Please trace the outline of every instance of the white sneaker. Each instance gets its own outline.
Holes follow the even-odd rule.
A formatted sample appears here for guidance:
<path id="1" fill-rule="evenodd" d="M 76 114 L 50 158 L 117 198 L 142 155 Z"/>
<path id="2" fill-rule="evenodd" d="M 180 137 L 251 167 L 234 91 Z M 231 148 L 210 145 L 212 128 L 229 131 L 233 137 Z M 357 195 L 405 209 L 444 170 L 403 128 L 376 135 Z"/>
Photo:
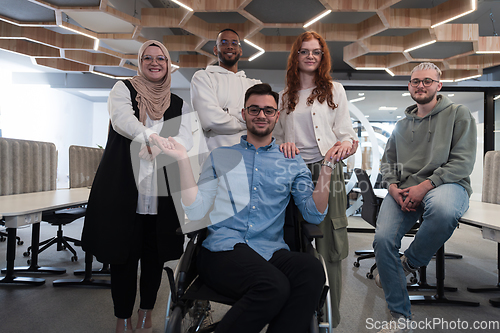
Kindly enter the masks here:
<path id="1" fill-rule="evenodd" d="M 388 322 L 386 327 L 382 327 L 382 329 L 377 333 L 409 333 L 413 332 L 411 325 L 411 319 L 407 319 L 403 316 L 399 314 L 393 315 L 393 318 Z"/>
<path id="2" fill-rule="evenodd" d="M 404 254 L 401 258 L 401 262 L 404 270 L 405 276 L 407 276 L 410 274 L 412 274 L 418 270 L 416 269 L 414 269 L 409 266 L 407 257 Z M 375 282 L 378 287 L 381 288 L 382 288 L 381 282 L 379 274 L 377 274 L 375 278 Z"/>
<path id="3" fill-rule="evenodd" d="M 391 320 L 388 325 L 390 326 L 381 329 L 378 333 L 412 333 L 413 331 L 411 327 L 408 328 L 405 326 L 398 325 L 398 322 L 395 320 Z"/>

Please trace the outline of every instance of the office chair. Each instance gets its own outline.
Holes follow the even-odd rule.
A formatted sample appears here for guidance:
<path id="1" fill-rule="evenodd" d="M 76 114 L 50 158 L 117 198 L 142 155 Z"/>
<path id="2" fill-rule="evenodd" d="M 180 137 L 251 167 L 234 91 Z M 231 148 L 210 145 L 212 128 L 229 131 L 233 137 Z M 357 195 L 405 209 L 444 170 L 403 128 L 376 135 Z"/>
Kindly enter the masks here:
<path id="1" fill-rule="evenodd" d="M 69 149 L 69 188 L 78 188 L 91 186 L 103 153 L 103 149 L 71 145 Z M 72 243 L 76 246 L 80 246 L 80 240 L 66 236 L 64 236 L 62 227 L 85 216 L 86 210 L 86 206 L 82 206 L 72 208 L 42 213 L 42 221 L 47 222 L 54 226 L 58 227 L 56 236 L 43 241 L 38 245 L 43 246 L 38 250 L 38 254 L 55 244 L 57 251 L 68 250 L 72 253 L 71 260 L 73 262 L 78 260 L 77 251 L 69 244 Z M 27 258 L 32 250 L 31 245 L 23 255 Z M 31 260 L 27 260 L 29 265 Z"/>
<path id="2" fill-rule="evenodd" d="M 8 233 L 3 230 L 1 230 L 0 233 L 0 242 L 2 242 L 6 241 L 7 237 L 8 237 Z M 17 244 L 19 245 L 23 245 L 24 243 L 19 236 L 16 236 Z M 5 223 L 4 219 L 0 219 L 0 225 L 4 226 L 5 224 Z"/>
<path id="3" fill-rule="evenodd" d="M 165 330 L 166 333 L 197 332 L 213 332 L 219 323 L 212 323 L 210 301 L 230 305 L 234 304 L 237 300 L 219 294 L 204 283 L 197 273 L 196 266 L 196 258 L 206 234 L 206 228 L 187 234 L 189 242 L 174 272 L 171 268 L 165 267 L 168 276 L 171 291 L 168 299 Z M 292 250 L 299 250 L 313 254 L 312 239 L 324 237 L 318 226 L 306 223 L 296 223 L 294 218 L 288 219 L 294 211 L 291 204 L 287 209 L 284 229 L 285 235 L 285 240 Z M 327 276 L 322 295 L 314 317 L 312 318 L 310 332 L 319 333 L 320 329 L 326 329 L 326 332 L 332 332 L 330 315 L 331 309 L 328 281 Z M 324 268 L 324 261 L 320 258 Z M 325 268 L 325 275 L 328 273 Z"/>
<path id="4" fill-rule="evenodd" d="M 360 190 L 363 197 L 363 203 L 361 213 L 361 217 L 367 222 L 374 227 L 376 227 L 376 222 L 378 215 L 379 209 L 383 199 L 377 197 L 375 194 L 368 175 L 365 170 L 355 168 L 354 171 L 357 177 Z M 375 258 L 374 250 L 364 250 L 362 251 L 356 251 L 356 254 L 361 254 L 356 260 L 353 265 L 356 267 L 360 267 L 360 261 L 366 259 Z M 418 221 L 405 236 L 413 237 L 418 229 L 419 224 Z M 377 266 L 375 262 L 366 275 L 368 279 L 373 279 L 374 277 L 373 273 Z M 410 282 L 413 284 L 417 283 L 416 273 L 410 278 Z M 402 256 L 403 252 L 399 252 L 400 256 Z"/>

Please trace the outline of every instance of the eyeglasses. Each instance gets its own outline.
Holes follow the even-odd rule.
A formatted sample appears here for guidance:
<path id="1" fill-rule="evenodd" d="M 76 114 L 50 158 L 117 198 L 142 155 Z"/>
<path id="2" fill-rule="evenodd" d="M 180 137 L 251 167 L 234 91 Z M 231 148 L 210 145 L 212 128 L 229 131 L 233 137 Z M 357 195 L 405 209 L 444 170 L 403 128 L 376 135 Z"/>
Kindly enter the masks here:
<path id="1" fill-rule="evenodd" d="M 298 52 L 299 55 L 305 57 L 312 53 L 313 56 L 318 57 L 322 56 L 325 53 L 320 49 L 309 50 L 307 49 L 300 49 Z"/>
<path id="2" fill-rule="evenodd" d="M 430 87 L 433 83 L 434 82 L 439 82 L 439 80 L 434 80 L 430 78 L 426 78 L 422 80 L 418 79 L 413 79 L 409 81 L 412 87 L 418 87 L 422 81 L 424 87 Z"/>
<path id="3" fill-rule="evenodd" d="M 222 39 L 219 44 L 220 46 L 227 47 L 231 46 L 235 48 L 237 48 L 241 45 L 239 41 L 237 40 L 230 40 Z"/>
<path id="4" fill-rule="evenodd" d="M 255 105 L 250 105 L 252 106 L 246 107 L 246 111 L 247 110 L 249 115 L 254 116 L 258 116 L 262 110 L 265 116 L 267 117 L 271 117 L 275 115 L 277 111 L 275 108 L 268 106 L 262 108 Z"/>
<path id="5" fill-rule="evenodd" d="M 149 55 L 146 55 L 142 57 L 142 61 L 147 64 L 149 64 L 153 62 L 155 59 L 158 64 L 162 64 L 166 63 L 167 59 L 166 57 L 162 55 L 154 57 Z"/>

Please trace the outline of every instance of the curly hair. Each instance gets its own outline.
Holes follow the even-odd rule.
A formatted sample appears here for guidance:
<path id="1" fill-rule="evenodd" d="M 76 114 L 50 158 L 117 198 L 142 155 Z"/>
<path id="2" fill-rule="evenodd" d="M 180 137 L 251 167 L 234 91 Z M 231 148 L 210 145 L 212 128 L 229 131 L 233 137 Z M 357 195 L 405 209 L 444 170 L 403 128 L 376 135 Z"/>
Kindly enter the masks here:
<path id="1" fill-rule="evenodd" d="M 332 79 L 330 75 L 331 65 L 330 53 L 327 45 L 324 39 L 317 33 L 313 31 L 307 31 L 298 36 L 291 48 L 290 54 L 288 58 L 286 80 L 286 85 L 282 100 L 283 107 L 288 109 L 287 113 L 294 111 L 298 101 L 298 93 L 300 85 L 298 53 L 301 48 L 304 41 L 308 41 L 312 39 L 317 39 L 323 52 L 320 64 L 316 70 L 314 79 L 316 86 L 307 100 L 307 105 L 312 105 L 316 98 L 320 104 L 327 101 L 328 106 L 334 110 L 338 106 L 333 102 L 332 83 Z"/>

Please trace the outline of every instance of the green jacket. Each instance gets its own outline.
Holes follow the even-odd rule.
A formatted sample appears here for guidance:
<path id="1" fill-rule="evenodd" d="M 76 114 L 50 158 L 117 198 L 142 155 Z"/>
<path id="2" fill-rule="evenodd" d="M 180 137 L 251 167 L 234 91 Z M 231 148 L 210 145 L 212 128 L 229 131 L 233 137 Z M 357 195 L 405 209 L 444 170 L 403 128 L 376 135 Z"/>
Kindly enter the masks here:
<path id="1" fill-rule="evenodd" d="M 438 95 L 438 102 L 432 111 L 423 118 L 417 116 L 417 105 L 412 105 L 405 110 L 406 117 L 398 122 L 386 145 L 385 152 L 382 158 L 381 171 L 384 183 L 387 187 L 393 183 L 397 183 L 399 188 L 405 188 L 419 184 L 427 179 L 431 180 L 435 186 L 447 183 L 457 183 L 464 187 L 470 196 L 472 192 L 469 176 L 472 172 L 475 160 L 477 143 L 476 123 L 469 109 L 465 106 L 452 103 L 450 99 L 442 95 Z"/>

